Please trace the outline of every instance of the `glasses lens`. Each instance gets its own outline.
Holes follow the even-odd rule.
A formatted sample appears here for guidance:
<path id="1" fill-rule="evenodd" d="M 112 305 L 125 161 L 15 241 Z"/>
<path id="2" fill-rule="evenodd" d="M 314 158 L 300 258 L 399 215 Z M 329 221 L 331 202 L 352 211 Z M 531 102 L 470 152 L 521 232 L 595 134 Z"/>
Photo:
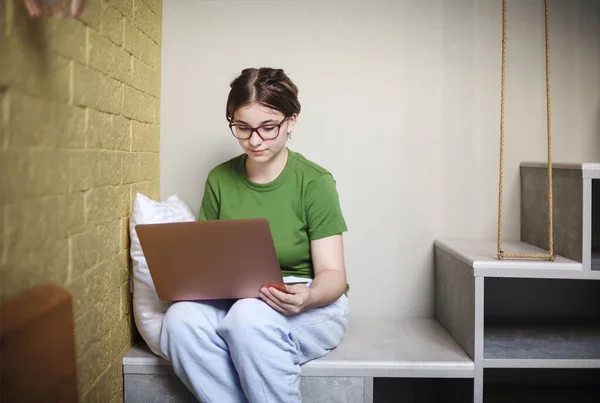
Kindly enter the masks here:
<path id="1" fill-rule="evenodd" d="M 250 137 L 251 133 L 251 128 L 243 126 L 233 126 L 232 125 L 231 130 L 234 136 L 241 139 L 246 139 Z"/>
<path id="2" fill-rule="evenodd" d="M 276 125 L 265 125 L 267 126 L 263 126 L 259 127 L 258 131 L 262 138 L 267 139 L 272 139 L 278 136 L 279 127 Z"/>

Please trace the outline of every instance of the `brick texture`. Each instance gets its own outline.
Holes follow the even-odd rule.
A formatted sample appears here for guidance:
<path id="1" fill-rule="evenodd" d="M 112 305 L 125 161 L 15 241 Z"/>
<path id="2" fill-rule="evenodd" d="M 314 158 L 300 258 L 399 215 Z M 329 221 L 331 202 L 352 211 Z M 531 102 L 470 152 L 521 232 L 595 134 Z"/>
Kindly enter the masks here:
<path id="1" fill-rule="evenodd" d="M 135 1 L 134 3 L 133 24 L 136 26 L 146 34 L 155 42 L 160 44 L 161 28 L 160 17 L 143 1 Z"/>
<path id="2" fill-rule="evenodd" d="M 162 0 L 95 0 L 89 2 L 83 15 L 75 19 L 32 20 L 26 17 L 21 2 L 0 2 L 0 61 L 0 86 L 0 172 L 5 174 L 0 186 L 0 303 L 37 285 L 50 282 L 63 286 L 73 295 L 79 394 L 81 402 L 122 402 L 121 358 L 130 346 L 135 326 L 131 309 L 128 223 L 133 195 L 138 191 L 157 199 L 159 194 L 160 104 L 160 57 Z"/>
<path id="3" fill-rule="evenodd" d="M 133 17 L 133 4 L 134 2 L 130 0 L 104 0 L 109 2 L 110 3 L 122 13 L 127 19 L 131 20 Z M 160 1 L 160 2 L 162 6 L 162 1 Z"/>

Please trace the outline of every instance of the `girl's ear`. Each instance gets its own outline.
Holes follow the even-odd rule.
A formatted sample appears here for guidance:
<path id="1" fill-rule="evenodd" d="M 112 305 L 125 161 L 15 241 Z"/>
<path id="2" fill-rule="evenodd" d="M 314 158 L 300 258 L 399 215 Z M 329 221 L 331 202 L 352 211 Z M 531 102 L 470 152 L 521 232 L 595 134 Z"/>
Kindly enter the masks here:
<path id="1" fill-rule="evenodd" d="M 288 125 L 287 132 L 290 133 L 294 130 L 295 125 L 297 118 L 298 115 L 295 113 L 289 117 L 287 121 Z"/>

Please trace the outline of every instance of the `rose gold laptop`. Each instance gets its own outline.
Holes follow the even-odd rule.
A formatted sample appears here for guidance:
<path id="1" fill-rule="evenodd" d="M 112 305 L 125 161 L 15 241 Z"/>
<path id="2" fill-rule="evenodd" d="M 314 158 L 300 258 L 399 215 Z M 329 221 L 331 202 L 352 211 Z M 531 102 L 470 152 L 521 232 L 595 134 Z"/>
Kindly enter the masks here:
<path id="1" fill-rule="evenodd" d="M 135 227 L 159 299 L 166 301 L 222 299 L 230 299 L 258 297 L 260 289 L 263 285 L 273 286 L 285 291 L 281 272 L 268 222 L 265 218 L 241 219 L 151 224 L 140 224 Z"/>

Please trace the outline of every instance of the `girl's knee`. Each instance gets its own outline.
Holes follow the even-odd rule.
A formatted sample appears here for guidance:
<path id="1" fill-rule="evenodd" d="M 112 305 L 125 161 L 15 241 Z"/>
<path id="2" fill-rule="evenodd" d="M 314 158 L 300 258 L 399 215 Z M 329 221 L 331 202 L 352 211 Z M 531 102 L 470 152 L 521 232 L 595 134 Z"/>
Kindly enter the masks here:
<path id="1" fill-rule="evenodd" d="M 190 325 L 189 320 L 190 316 L 190 307 L 187 305 L 192 303 L 190 302 L 179 302 L 170 306 L 164 316 L 160 336 L 160 345 L 163 353 L 170 361 L 172 358 L 173 346 L 180 346 L 188 337 L 190 333 Z"/>
<path id="2" fill-rule="evenodd" d="M 193 318 L 192 311 L 193 302 L 184 301 L 178 302 L 170 306 L 165 314 L 162 325 L 162 334 L 168 333 L 170 337 L 174 337 L 177 338 L 181 333 L 186 331 L 190 327 L 191 323 L 190 323 Z"/>
<path id="3" fill-rule="evenodd" d="M 218 328 L 218 332 L 222 337 L 226 339 L 234 337 L 238 335 L 241 337 L 246 337 L 264 332 L 268 328 L 273 328 L 276 324 L 274 318 L 275 311 L 260 299 L 250 298 L 238 300 L 231 308 L 225 317 L 221 322 Z"/>

